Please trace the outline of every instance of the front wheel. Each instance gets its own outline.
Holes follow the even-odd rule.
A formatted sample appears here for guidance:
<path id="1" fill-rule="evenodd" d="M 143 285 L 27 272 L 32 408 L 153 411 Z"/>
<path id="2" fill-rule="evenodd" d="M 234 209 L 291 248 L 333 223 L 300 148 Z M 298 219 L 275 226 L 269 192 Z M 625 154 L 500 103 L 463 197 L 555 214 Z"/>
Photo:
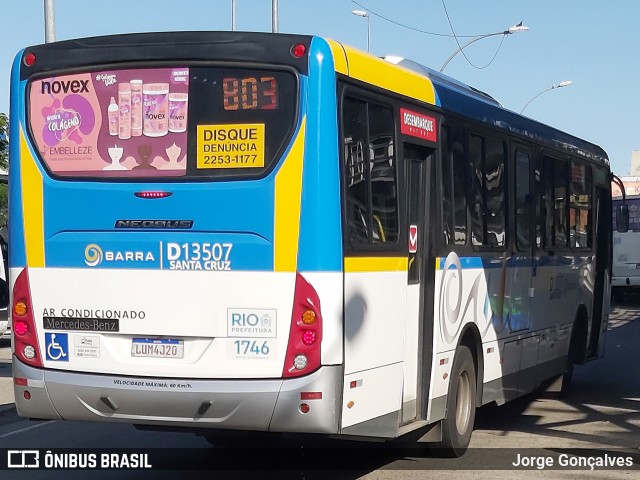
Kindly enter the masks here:
<path id="1" fill-rule="evenodd" d="M 475 419 L 476 403 L 476 369 L 470 349 L 463 345 L 458 348 L 455 356 L 450 377 L 450 381 L 447 402 L 446 418 L 442 420 L 442 441 L 436 446 L 442 456 L 458 457 L 464 454 L 470 442 Z"/>

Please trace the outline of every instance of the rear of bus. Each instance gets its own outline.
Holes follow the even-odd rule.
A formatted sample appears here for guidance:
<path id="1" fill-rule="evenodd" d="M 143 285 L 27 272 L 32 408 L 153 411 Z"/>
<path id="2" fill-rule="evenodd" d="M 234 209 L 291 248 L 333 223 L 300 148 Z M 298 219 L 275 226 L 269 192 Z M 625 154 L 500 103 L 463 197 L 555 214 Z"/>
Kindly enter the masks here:
<path id="1" fill-rule="evenodd" d="M 617 231 L 615 214 L 618 205 L 622 204 L 622 198 L 613 198 L 613 254 L 612 277 L 612 298 L 617 301 L 622 299 L 624 292 L 634 289 L 640 289 L 640 196 L 627 196 L 624 202 L 628 205 L 629 211 L 629 230 L 623 233 Z"/>
<path id="2" fill-rule="evenodd" d="M 10 176 L 11 224 L 10 276 L 16 406 L 21 417 L 116 421 L 170 427 L 191 427 L 270 431 L 337 432 L 342 386 L 342 282 L 335 73 L 328 44 L 319 38 L 288 35 L 180 32 L 81 39 L 27 48 L 17 56 L 12 72 Z"/>

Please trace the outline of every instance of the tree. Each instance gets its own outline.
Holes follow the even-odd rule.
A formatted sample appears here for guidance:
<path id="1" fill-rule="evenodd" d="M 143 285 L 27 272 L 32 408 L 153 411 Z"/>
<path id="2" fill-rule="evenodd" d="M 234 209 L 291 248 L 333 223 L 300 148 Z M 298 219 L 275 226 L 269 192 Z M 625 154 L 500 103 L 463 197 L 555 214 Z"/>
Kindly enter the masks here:
<path id="1" fill-rule="evenodd" d="M 6 172 L 8 168 L 8 118 L 5 113 L 0 113 L 0 169 Z"/>
<path id="2" fill-rule="evenodd" d="M 9 147 L 8 138 L 8 118 L 6 114 L 0 112 L 0 167 L 1 173 L 6 173 L 8 170 L 8 151 Z M 0 183 L 0 227 L 7 225 L 8 203 L 8 192 L 6 183 Z"/>

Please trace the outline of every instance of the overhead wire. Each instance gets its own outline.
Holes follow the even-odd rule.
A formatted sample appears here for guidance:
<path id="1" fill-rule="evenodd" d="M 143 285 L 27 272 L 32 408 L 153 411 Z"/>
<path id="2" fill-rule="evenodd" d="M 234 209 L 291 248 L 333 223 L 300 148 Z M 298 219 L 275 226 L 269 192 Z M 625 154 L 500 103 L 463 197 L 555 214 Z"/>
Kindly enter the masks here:
<path id="1" fill-rule="evenodd" d="M 449 15 L 446 6 L 445 0 L 442 0 L 442 4 L 450 27 L 457 44 L 460 52 L 468 63 L 473 67 L 479 70 L 484 69 L 491 65 L 497 56 L 503 44 L 504 40 L 507 35 L 506 33 L 503 34 L 499 45 L 496 51 L 490 61 L 485 65 L 481 67 L 474 64 L 468 57 L 464 51 L 464 47 L 460 43 L 458 39 L 460 36 L 456 35 L 455 30 L 453 26 Z"/>
<path id="2" fill-rule="evenodd" d="M 432 32 L 413 27 L 394 20 L 374 11 L 355 0 L 349 0 L 354 4 L 361 8 L 370 14 L 396 26 L 420 33 L 428 35 L 451 38 L 455 39 L 460 51 L 468 63 L 473 67 L 480 70 L 486 68 L 492 64 L 500 51 L 504 41 L 506 34 L 502 36 L 501 41 L 496 51 L 490 61 L 485 66 L 477 66 L 468 58 L 460 44 L 458 38 L 476 38 L 482 35 L 457 35 L 454 29 L 446 7 L 445 1 L 442 0 L 442 2 L 445 12 L 452 34 L 448 34 Z"/>

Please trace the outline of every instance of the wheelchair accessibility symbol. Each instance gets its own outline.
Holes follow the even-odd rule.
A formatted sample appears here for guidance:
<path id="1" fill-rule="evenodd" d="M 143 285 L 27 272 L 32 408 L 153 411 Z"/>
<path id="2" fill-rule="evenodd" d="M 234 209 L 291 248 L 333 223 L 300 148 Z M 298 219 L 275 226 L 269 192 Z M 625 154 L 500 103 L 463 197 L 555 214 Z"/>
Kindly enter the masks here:
<path id="1" fill-rule="evenodd" d="M 68 334 L 58 333 L 45 333 L 46 357 L 47 360 L 56 361 L 69 361 L 68 352 Z"/>

